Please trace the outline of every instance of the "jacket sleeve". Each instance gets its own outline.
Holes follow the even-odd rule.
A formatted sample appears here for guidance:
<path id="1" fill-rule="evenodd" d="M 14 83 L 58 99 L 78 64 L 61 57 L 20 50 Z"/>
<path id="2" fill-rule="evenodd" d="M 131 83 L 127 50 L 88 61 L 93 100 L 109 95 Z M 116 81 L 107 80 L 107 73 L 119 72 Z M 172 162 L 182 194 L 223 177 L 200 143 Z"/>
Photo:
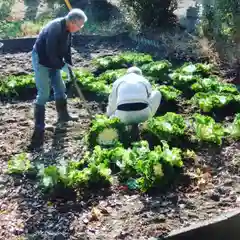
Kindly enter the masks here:
<path id="1" fill-rule="evenodd" d="M 61 37 L 61 30 L 60 25 L 53 25 L 48 29 L 46 41 L 46 53 L 48 57 L 49 61 L 53 67 L 53 68 L 57 69 L 61 69 L 64 65 L 63 59 L 61 59 L 58 55 L 58 42 Z"/>
<path id="2" fill-rule="evenodd" d="M 116 110 L 117 108 L 117 90 L 120 83 L 120 81 L 118 80 L 113 83 L 113 85 L 112 90 L 108 98 L 108 102 L 107 111 L 106 113 L 109 118 Z"/>
<path id="3" fill-rule="evenodd" d="M 148 96 L 149 98 L 152 92 L 152 87 L 150 83 L 147 79 L 143 77 L 141 82 L 143 83 L 146 89 Z"/>
<path id="4" fill-rule="evenodd" d="M 64 57 L 65 62 L 68 64 L 73 65 L 71 52 L 72 40 L 72 36 L 70 35 L 68 40 L 67 51 Z"/>

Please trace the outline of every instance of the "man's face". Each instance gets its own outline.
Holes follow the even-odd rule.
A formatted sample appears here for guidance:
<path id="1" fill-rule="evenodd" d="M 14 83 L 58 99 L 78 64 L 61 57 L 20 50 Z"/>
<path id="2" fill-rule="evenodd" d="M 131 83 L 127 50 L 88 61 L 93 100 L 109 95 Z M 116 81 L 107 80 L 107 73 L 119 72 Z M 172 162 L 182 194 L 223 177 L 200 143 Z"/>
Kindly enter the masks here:
<path id="1" fill-rule="evenodd" d="M 81 21 L 71 22 L 69 29 L 69 30 L 71 33 L 78 32 L 84 25 L 84 21 L 83 20 L 79 20 Z"/>

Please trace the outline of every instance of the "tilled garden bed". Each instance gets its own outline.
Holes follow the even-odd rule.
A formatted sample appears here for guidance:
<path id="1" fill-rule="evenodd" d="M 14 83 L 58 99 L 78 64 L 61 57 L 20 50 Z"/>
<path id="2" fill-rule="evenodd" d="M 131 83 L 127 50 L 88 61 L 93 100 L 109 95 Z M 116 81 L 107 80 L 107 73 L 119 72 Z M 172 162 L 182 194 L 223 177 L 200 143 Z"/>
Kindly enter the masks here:
<path id="1" fill-rule="evenodd" d="M 55 126 L 56 120 L 56 114 L 54 102 L 48 102 L 47 107 L 47 124 L 53 124 L 54 128 L 46 132 L 44 148 L 39 152 L 33 152 L 29 153 L 27 149 L 33 129 L 33 94 L 28 100 L 3 101 L 0 106 L 0 165 L 1 172 L 0 185 L 0 239 L 109 239 L 143 240 L 165 236 L 172 230 L 189 225 L 200 220 L 205 220 L 230 210 L 238 208 L 240 204 L 240 179 L 239 175 L 240 145 L 237 141 L 226 142 L 220 147 L 213 147 L 205 143 L 204 148 L 196 149 L 197 158 L 194 163 L 190 163 L 191 169 L 201 169 L 201 177 L 192 177 L 185 172 L 185 178 L 175 186 L 170 188 L 163 192 L 155 190 L 152 194 L 140 193 L 136 190 L 131 190 L 116 180 L 109 189 L 103 188 L 98 184 L 92 189 L 85 190 L 83 195 L 76 199 L 70 191 L 63 192 L 54 197 L 43 194 L 39 189 L 35 178 L 19 176 L 12 176 L 5 173 L 7 162 L 11 156 L 24 152 L 28 153 L 32 162 L 42 163 L 47 166 L 59 163 L 63 159 L 81 159 L 87 149 L 84 139 L 90 127 L 90 121 L 80 101 L 75 98 L 69 99 L 69 111 L 79 115 L 79 121 L 75 123 L 70 123 L 64 126 Z M 91 57 L 116 54 L 124 50 L 132 49 L 133 44 L 106 42 L 101 44 L 92 42 L 75 50 L 74 61 L 76 67 L 91 67 Z M 2 76 L 27 74 L 31 73 L 31 52 L 1 55 L 0 73 Z M 105 111 L 106 101 L 95 100 L 87 102 L 93 112 L 101 114 Z M 177 106 L 186 115 L 191 115 L 183 103 Z M 90 101 L 94 97 L 87 96 Z M 160 111 L 159 115 L 165 114 Z"/>

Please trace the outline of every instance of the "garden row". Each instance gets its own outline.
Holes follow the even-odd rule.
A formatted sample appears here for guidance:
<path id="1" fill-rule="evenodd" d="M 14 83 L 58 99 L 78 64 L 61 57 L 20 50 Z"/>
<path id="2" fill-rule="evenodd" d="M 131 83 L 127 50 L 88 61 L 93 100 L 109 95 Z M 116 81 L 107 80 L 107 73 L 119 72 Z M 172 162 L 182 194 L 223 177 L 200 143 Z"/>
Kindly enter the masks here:
<path id="1" fill-rule="evenodd" d="M 132 148 L 124 148 L 120 143 L 111 148 L 105 148 L 100 146 L 96 146 L 93 151 L 87 151 L 82 159 L 68 161 L 64 161 L 57 165 L 52 165 L 45 167 L 41 164 L 37 165 L 30 162 L 26 153 L 21 154 L 13 157 L 9 160 L 8 172 L 12 174 L 24 174 L 36 177 L 39 181 L 39 187 L 46 193 L 52 193 L 57 190 L 70 189 L 74 191 L 82 192 L 86 189 L 97 187 L 98 191 L 102 187 L 108 187 L 116 180 L 125 184 L 134 183 L 135 187 L 145 192 L 155 187 L 165 187 L 176 179 L 173 176 L 175 172 L 180 172 L 183 165 L 183 152 L 177 148 L 170 148 L 167 142 L 163 142 L 163 147 L 157 146 L 152 150 L 150 149 L 147 141 L 140 141 L 133 144 Z"/>
<path id="2" fill-rule="evenodd" d="M 180 100 L 206 113 L 222 111 L 232 114 L 240 107 L 240 94 L 235 85 L 222 82 L 216 74 L 213 74 L 214 69 L 210 64 L 206 64 L 198 63 L 199 64 L 186 63 L 182 66 L 176 69 L 168 60 L 158 61 L 154 61 L 150 55 L 127 52 L 114 56 L 110 56 L 99 58 L 93 60 L 93 66 L 95 66 L 95 71 L 91 72 L 85 69 L 74 71 L 83 90 L 90 91 L 104 98 L 110 93 L 112 84 L 117 78 L 125 74 L 127 67 L 134 65 L 139 66 L 142 70 L 144 74 L 151 82 L 154 88 L 158 89 L 162 92 L 164 104 L 166 102 L 173 106 Z M 20 98 L 36 94 L 35 85 L 33 75 L 22 75 L 20 76 L 11 76 L 0 79 L 0 98 L 3 99 L 19 96 Z M 70 84 L 65 73 L 61 73 L 66 82 L 68 87 Z"/>
<path id="3" fill-rule="evenodd" d="M 117 118 L 109 119 L 103 115 L 98 115 L 92 122 L 91 127 L 86 135 L 86 143 L 88 150 L 83 158 L 72 161 L 64 162 L 59 165 L 53 165 L 45 167 L 32 165 L 26 154 L 15 156 L 9 161 L 9 173 L 33 173 L 38 177 L 40 185 L 44 190 L 51 191 L 55 189 L 64 188 L 79 191 L 91 186 L 109 185 L 115 180 L 126 183 L 133 188 L 137 188 L 145 192 L 156 187 L 165 187 L 177 180 L 184 168 L 185 160 L 196 156 L 194 151 L 199 151 L 206 144 L 218 147 L 225 142 L 239 140 L 240 136 L 240 114 L 236 114 L 240 105 L 240 94 L 234 85 L 222 82 L 217 75 L 213 73 L 212 65 L 201 63 L 197 64 L 187 63 L 180 67 L 176 68 L 168 61 L 154 61 L 150 55 L 131 53 L 127 52 L 116 56 L 111 56 L 94 59 L 92 65 L 96 67 L 92 72 L 86 70 L 76 70 L 75 73 L 82 89 L 94 92 L 106 99 L 111 89 L 112 83 L 126 72 L 127 67 L 134 65 L 139 66 L 155 88 L 160 90 L 164 98 L 159 109 L 163 108 L 164 104 L 167 104 L 166 111 L 148 120 L 140 126 L 140 142 L 129 142 L 127 128 Z M 16 76 L 1 81 L 0 93 L 7 95 L 25 88 L 34 88 L 34 82 L 32 76 Z M 225 114 L 232 117 L 232 122 L 217 122 L 215 118 L 219 113 L 219 109 L 225 113 L 225 109 L 231 110 Z M 186 110 L 178 106 L 185 103 L 190 107 Z M 170 111 L 172 106 L 176 106 L 176 112 Z M 68 83 L 67 76 L 63 73 L 63 79 Z"/>
<path id="4" fill-rule="evenodd" d="M 172 112 L 168 112 L 161 116 L 157 116 L 150 119 L 140 125 L 140 133 L 142 140 L 148 140 L 150 147 L 161 144 L 161 141 L 167 141 L 172 146 L 183 148 L 189 147 L 196 148 L 200 146 L 204 146 L 204 143 L 220 146 L 229 140 L 240 140 L 240 113 L 236 114 L 234 119 L 232 122 L 220 123 L 216 122 L 212 117 L 196 113 L 190 116 L 183 116 L 180 114 Z M 92 121 L 92 126 L 88 134 L 87 143 L 91 149 L 97 145 L 113 145 L 120 141 L 124 146 L 128 147 L 129 144 L 128 137 L 125 127 L 117 118 L 109 119 L 103 115 L 98 115 L 95 120 Z"/>
<path id="5" fill-rule="evenodd" d="M 57 165 L 44 166 L 31 163 L 26 153 L 14 156 L 9 161 L 8 171 L 12 174 L 22 174 L 34 176 L 39 180 L 39 187 L 46 193 L 54 193 L 59 190 L 68 189 L 75 194 L 83 192 L 86 189 L 98 187 L 108 187 L 117 179 L 118 182 L 128 185 L 129 188 L 138 189 L 144 192 L 154 189 L 163 189 L 176 182 L 180 177 L 187 160 L 195 160 L 196 156 L 195 152 L 188 148 L 189 145 L 178 147 L 174 146 L 186 140 L 186 136 L 191 138 L 187 140 L 193 141 L 197 140 L 197 144 L 202 142 L 221 144 L 222 138 L 227 136 L 237 140 L 240 140 L 240 113 L 236 116 L 234 122 L 225 129 L 221 124 L 215 123 L 211 117 L 197 114 L 193 117 L 192 123 L 185 121 L 181 115 L 169 112 L 163 116 L 148 120 L 142 130 L 143 132 L 152 134 L 158 140 L 152 147 L 143 134 L 141 141 L 131 143 L 131 146 L 126 147 L 126 130 L 123 124 L 117 119 L 108 119 L 104 116 L 97 116 L 86 138 L 86 143 L 89 148 L 82 159 L 64 161 Z M 192 129 L 188 133 L 187 128 L 192 125 Z"/>

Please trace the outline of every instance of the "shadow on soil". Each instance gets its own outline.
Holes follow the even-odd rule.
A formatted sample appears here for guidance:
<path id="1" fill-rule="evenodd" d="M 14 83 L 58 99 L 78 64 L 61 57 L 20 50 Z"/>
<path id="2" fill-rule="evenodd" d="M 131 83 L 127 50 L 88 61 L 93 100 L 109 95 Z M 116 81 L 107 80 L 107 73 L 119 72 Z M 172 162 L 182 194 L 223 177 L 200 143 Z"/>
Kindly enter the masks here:
<path id="1" fill-rule="evenodd" d="M 58 122 L 56 124 L 55 130 L 53 134 L 52 148 L 54 148 L 63 149 L 64 147 L 65 138 L 67 133 L 67 131 L 66 126 L 64 126 L 65 124 Z"/>
<path id="2" fill-rule="evenodd" d="M 92 186 L 89 190 L 76 192 L 70 189 L 57 185 L 54 191 L 43 192 L 40 187 L 38 178 L 35 173 L 24 176 L 13 176 L 14 182 L 14 187 L 18 186 L 20 188 L 18 196 L 18 209 L 24 219 L 24 233 L 27 233 L 27 239 L 47 239 L 69 239 L 74 230 L 71 226 L 74 220 L 75 216 L 80 216 L 85 217 L 77 224 L 84 230 L 86 225 L 86 221 L 89 216 L 83 216 L 87 210 L 93 206 L 97 205 L 99 201 L 103 200 L 112 193 L 111 189 L 107 186 Z M 64 144 L 68 141 L 67 130 L 64 125 L 59 125 L 54 132 L 48 133 L 51 135 L 46 137 L 45 146 L 45 150 L 36 152 L 32 152 L 32 162 L 37 165 L 40 164 L 44 164 L 44 166 L 59 164 L 61 160 L 70 160 L 69 154 L 66 155 L 70 146 Z M 84 150 L 80 144 L 79 147 L 74 153 L 73 159 L 81 159 Z M 97 110 L 94 104 L 91 104 L 92 108 L 97 112 Z"/>
<path id="3" fill-rule="evenodd" d="M 108 188 L 93 188 L 82 193 L 80 199 L 76 193 L 68 189 L 58 188 L 52 194 L 43 194 L 36 185 L 35 179 L 29 179 L 16 178 L 17 184 L 21 182 L 21 189 L 19 199 L 19 209 L 27 219 L 25 223 L 24 230 L 28 233 L 29 239 L 68 239 L 73 232 L 71 225 L 74 221 L 74 216 L 80 216 L 81 221 L 78 221 L 78 224 L 83 231 L 85 231 L 86 217 L 85 213 L 89 211 L 93 206 L 97 206 L 100 201 L 104 200 L 115 191 Z M 167 236 L 169 229 L 166 224 L 166 219 L 181 218 L 183 212 L 182 205 L 185 205 L 188 210 L 194 215 L 197 208 L 198 202 L 193 202 L 190 198 L 186 198 L 185 194 L 189 193 L 189 186 L 193 183 L 188 176 L 179 173 L 178 177 L 166 187 L 160 189 L 156 189 L 139 197 L 144 207 L 140 211 L 135 214 L 149 224 L 156 224 L 162 229 L 154 233 L 155 237 L 162 238 Z M 222 171 L 219 167 L 223 166 L 220 154 L 221 150 L 214 150 L 204 149 L 201 153 L 204 157 L 205 161 L 198 164 L 208 166 L 215 175 L 217 171 Z M 43 153 L 34 160 L 43 163 L 55 163 L 57 158 L 61 157 L 61 152 L 56 149 L 52 148 L 48 151 Z M 129 191 L 122 194 L 131 195 L 138 193 Z M 185 218 L 181 221 L 187 221 Z"/>
<path id="4" fill-rule="evenodd" d="M 70 239 L 71 234 L 74 234 L 71 226 L 75 216 L 82 215 L 84 218 L 84 213 L 88 208 L 98 204 L 102 200 L 103 200 L 112 193 L 109 189 L 94 189 L 91 191 L 83 193 L 80 199 L 76 202 L 76 194 L 68 189 L 56 190 L 52 195 L 43 194 L 41 190 L 36 185 L 35 180 L 25 179 L 21 177 L 16 177 L 14 180 L 14 185 L 16 186 L 20 185 L 20 192 L 18 198 L 18 211 L 21 212 L 21 216 L 24 220 L 24 226 L 22 231 L 26 233 L 25 237 L 36 240 L 39 239 Z M 82 222 L 78 222 L 79 227 L 85 228 L 85 222 L 89 216 L 86 216 L 86 219 L 82 219 Z"/>

